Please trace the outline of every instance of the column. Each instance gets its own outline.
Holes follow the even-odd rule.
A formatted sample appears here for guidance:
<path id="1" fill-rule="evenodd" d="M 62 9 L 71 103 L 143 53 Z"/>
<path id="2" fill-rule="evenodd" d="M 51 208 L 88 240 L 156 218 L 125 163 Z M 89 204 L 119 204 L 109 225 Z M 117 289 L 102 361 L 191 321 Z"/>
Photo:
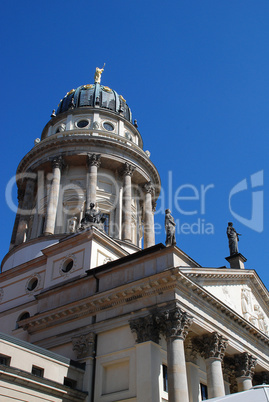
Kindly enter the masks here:
<path id="1" fill-rule="evenodd" d="M 130 325 L 131 331 L 136 333 L 137 337 L 136 343 L 136 369 L 137 387 L 136 385 L 137 392 L 136 397 L 137 401 L 150 402 L 154 401 L 159 402 L 161 401 L 161 395 L 160 391 L 161 383 L 161 367 L 162 363 L 160 351 L 160 346 L 158 345 L 159 339 L 159 331 L 158 324 L 152 314 L 147 316 L 130 321 Z"/>
<path id="2" fill-rule="evenodd" d="M 96 204 L 96 200 L 97 178 L 97 171 L 101 164 L 101 154 L 89 154 L 87 155 L 88 175 L 88 179 L 86 195 L 86 212 L 89 208 L 90 210 L 90 205 L 91 203 Z"/>
<path id="3" fill-rule="evenodd" d="M 234 356 L 235 362 L 235 374 L 238 387 L 238 392 L 245 391 L 251 388 L 252 386 L 252 380 L 254 373 L 255 367 L 257 363 L 257 359 L 255 358 L 251 355 L 246 352 L 245 353 L 239 354 Z"/>
<path id="4" fill-rule="evenodd" d="M 192 323 L 192 318 L 175 303 L 172 307 L 163 312 L 160 316 L 160 327 L 162 332 L 165 336 L 167 341 L 167 352 L 168 374 L 168 392 L 169 402 L 189 402 L 187 375 L 184 348 L 184 341 L 189 328 Z"/>
<path id="5" fill-rule="evenodd" d="M 56 158 L 52 162 L 52 180 L 48 199 L 46 219 L 44 231 L 44 235 L 49 235 L 54 234 L 55 228 L 56 217 L 58 204 L 60 190 L 61 172 L 64 163 L 61 156 Z"/>
<path id="6" fill-rule="evenodd" d="M 86 364 L 85 371 L 83 379 L 83 384 L 79 385 L 84 391 L 88 392 L 85 402 L 92 402 L 92 395 L 94 388 L 94 383 L 93 385 L 94 377 L 95 366 L 96 344 L 96 336 L 93 332 L 77 336 L 72 338 L 73 351 L 77 352 L 77 357 L 78 361 L 82 363 L 82 362 Z"/>
<path id="7" fill-rule="evenodd" d="M 144 185 L 145 195 L 145 202 L 144 223 L 144 249 L 153 246 L 155 243 L 154 219 L 152 203 L 152 198 L 154 194 L 154 188 L 150 181 Z"/>
<path id="8" fill-rule="evenodd" d="M 200 347 L 200 352 L 201 356 L 205 358 L 207 375 L 208 399 L 225 395 L 225 390 L 223 377 L 222 366 L 222 362 L 224 355 L 228 342 L 223 336 L 219 334 L 215 332 L 209 335 L 205 335 L 197 340 L 196 338 L 197 343 Z"/>
<path id="9" fill-rule="evenodd" d="M 198 352 L 193 343 L 191 338 L 189 337 L 188 336 L 185 342 L 185 356 L 187 373 L 188 385 L 189 398 L 189 402 L 195 402 L 199 401 L 200 383 L 200 378 L 199 367 L 197 363 L 197 356 Z"/>
<path id="10" fill-rule="evenodd" d="M 10 245 L 10 250 L 13 246 L 14 247 L 16 239 L 17 232 L 20 219 L 20 214 L 19 212 L 22 208 L 24 192 L 22 189 L 18 188 L 17 196 L 18 202 L 18 209 L 16 215 L 13 229 L 12 234 Z"/>
<path id="11" fill-rule="evenodd" d="M 122 223 L 122 240 L 132 242 L 132 229 L 131 231 L 132 223 L 132 212 L 131 205 L 132 195 L 131 178 L 133 173 L 135 169 L 131 164 L 125 163 L 125 164 L 124 168 L 122 172 L 123 176 L 123 199 L 122 218 L 123 216 Z"/>
<path id="12" fill-rule="evenodd" d="M 20 215 L 17 232 L 16 234 L 15 245 L 21 244 L 27 240 L 27 236 L 29 228 L 30 217 L 33 212 L 32 210 L 34 201 L 34 195 L 36 180 L 36 174 L 32 172 L 26 172 L 26 183 L 25 190 L 23 198 L 23 201 L 19 201 L 18 215 Z M 23 205 L 20 209 L 20 202 Z"/>

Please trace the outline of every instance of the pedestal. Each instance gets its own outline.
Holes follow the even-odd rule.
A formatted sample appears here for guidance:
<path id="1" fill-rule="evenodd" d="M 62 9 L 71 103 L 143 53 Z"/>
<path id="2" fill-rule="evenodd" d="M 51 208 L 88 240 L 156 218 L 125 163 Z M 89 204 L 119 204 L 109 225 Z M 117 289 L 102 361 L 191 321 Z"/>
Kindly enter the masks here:
<path id="1" fill-rule="evenodd" d="M 225 258 L 230 264 L 230 268 L 235 269 L 245 269 L 244 264 L 247 260 L 241 253 L 238 253 L 231 256 Z"/>

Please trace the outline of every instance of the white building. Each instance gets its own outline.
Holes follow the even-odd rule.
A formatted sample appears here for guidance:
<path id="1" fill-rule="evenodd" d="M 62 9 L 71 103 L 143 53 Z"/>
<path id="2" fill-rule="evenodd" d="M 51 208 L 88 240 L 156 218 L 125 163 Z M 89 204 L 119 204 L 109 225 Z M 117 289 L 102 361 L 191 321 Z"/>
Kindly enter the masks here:
<path id="1" fill-rule="evenodd" d="M 240 254 L 228 258 L 231 268 L 203 268 L 176 246 L 155 245 L 154 230 L 154 207 L 159 194 L 160 182 L 158 171 L 151 161 L 148 152 L 143 151 L 143 141 L 124 98 L 111 89 L 100 84 L 97 77 L 95 84 L 82 86 L 67 93 L 43 130 L 41 139 L 20 162 L 17 172 L 19 206 L 12 236 L 10 250 L 2 262 L 1 284 L 0 385 L 0 401 L 20 400 L 35 401 L 86 401 L 103 402 L 122 401 L 155 402 L 168 400 L 172 402 L 195 402 L 249 389 L 253 384 L 268 382 L 269 358 L 268 351 L 269 293 L 254 270 L 244 269 L 245 258 Z"/>

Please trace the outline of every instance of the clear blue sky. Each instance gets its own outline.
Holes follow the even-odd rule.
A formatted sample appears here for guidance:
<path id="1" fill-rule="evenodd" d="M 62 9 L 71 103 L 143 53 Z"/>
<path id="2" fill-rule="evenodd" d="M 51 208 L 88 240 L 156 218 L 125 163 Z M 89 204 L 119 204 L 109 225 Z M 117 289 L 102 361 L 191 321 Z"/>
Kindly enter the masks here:
<path id="1" fill-rule="evenodd" d="M 6 205 L 4 191 L 20 160 L 32 147 L 59 101 L 69 90 L 83 84 L 92 83 L 95 67 L 107 64 L 101 82 L 124 96 L 138 122 L 144 142 L 144 149 L 150 150 L 152 160 L 159 170 L 166 199 L 156 207 L 170 207 L 181 231 L 177 236 L 177 245 L 203 266 L 210 267 L 228 265 L 225 258 L 229 253 L 226 235 L 227 222 L 231 220 L 241 236 L 238 249 L 248 260 L 245 267 L 255 269 L 267 287 L 269 287 L 268 266 L 269 254 L 267 200 L 268 188 L 269 79 L 269 2 L 264 0 L 190 0 L 156 1 L 126 0 L 94 2 L 89 0 L 63 1 L 19 1 L 9 0 L 2 3 L 0 20 L 1 40 L 1 127 L 2 134 L 1 177 L 1 258 L 7 253 L 15 216 Z M 234 194 L 231 203 L 233 212 L 250 221 L 252 216 L 252 194 L 250 176 L 260 171 L 264 172 L 264 181 L 253 179 L 258 191 L 253 211 L 261 218 L 260 197 L 264 191 L 264 229 L 257 221 L 255 230 L 234 217 L 229 208 L 229 194 L 236 184 L 245 179 L 249 189 Z M 201 231 L 208 223 L 214 228 L 214 234 L 185 233 Z M 175 193 L 179 196 L 196 196 L 197 200 L 172 200 Z M 201 186 L 212 185 L 205 195 L 205 202 L 201 204 Z M 163 227 L 164 215 L 159 211 L 155 221 Z M 165 242 L 164 228 L 157 238 L 158 242 Z"/>

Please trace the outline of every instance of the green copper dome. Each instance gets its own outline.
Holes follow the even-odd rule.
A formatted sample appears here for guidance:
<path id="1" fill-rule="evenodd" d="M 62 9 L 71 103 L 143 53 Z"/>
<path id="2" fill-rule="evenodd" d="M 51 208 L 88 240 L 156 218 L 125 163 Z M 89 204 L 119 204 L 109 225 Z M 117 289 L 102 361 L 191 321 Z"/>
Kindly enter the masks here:
<path id="1" fill-rule="evenodd" d="M 79 87 L 68 92 L 65 96 L 60 102 L 56 112 L 56 116 L 71 109 L 83 107 L 103 108 L 110 110 L 119 114 L 132 123 L 132 118 L 131 111 L 126 102 L 124 98 L 115 91 L 106 86 L 104 86 L 98 83 L 83 85 Z"/>

